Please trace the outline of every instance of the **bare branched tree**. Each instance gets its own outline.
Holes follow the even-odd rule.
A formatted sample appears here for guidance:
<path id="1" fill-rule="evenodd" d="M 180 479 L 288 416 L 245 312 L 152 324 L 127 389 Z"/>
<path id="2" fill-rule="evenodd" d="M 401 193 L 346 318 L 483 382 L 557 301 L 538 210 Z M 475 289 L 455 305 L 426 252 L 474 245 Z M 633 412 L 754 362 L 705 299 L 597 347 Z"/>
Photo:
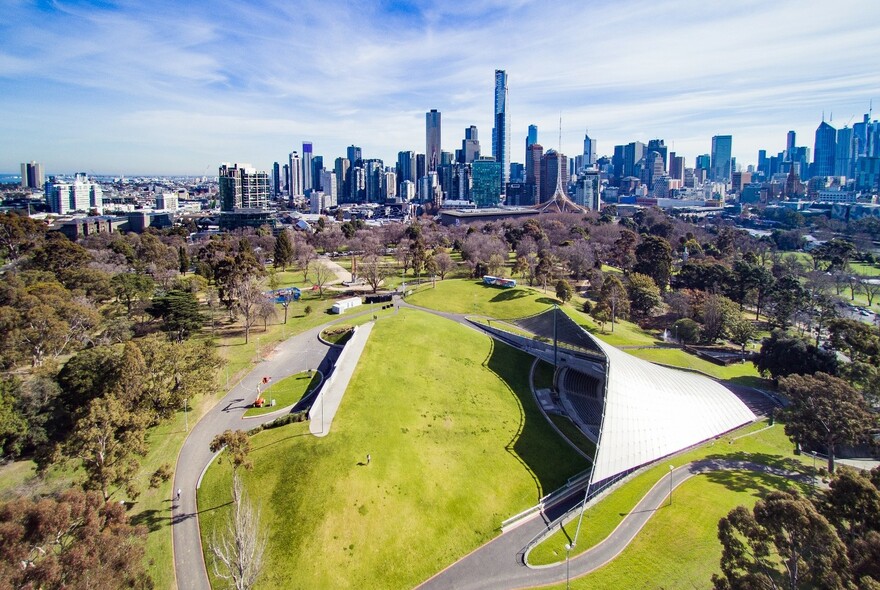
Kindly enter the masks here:
<path id="1" fill-rule="evenodd" d="M 247 590 L 254 585 L 261 572 L 264 554 L 268 539 L 268 532 L 260 530 L 260 511 L 252 505 L 238 473 L 234 471 L 232 491 L 232 513 L 226 524 L 225 530 L 220 534 L 215 528 L 210 547 L 211 551 L 214 556 L 213 568 L 216 576 L 227 582 L 228 587 L 237 590 Z"/>

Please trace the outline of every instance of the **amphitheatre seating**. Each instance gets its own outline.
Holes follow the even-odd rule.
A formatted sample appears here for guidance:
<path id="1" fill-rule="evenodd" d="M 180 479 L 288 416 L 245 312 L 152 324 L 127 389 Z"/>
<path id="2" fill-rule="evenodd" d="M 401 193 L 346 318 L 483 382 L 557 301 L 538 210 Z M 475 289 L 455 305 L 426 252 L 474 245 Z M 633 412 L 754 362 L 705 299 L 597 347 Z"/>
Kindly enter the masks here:
<path id="1" fill-rule="evenodd" d="M 561 389 L 571 410 L 576 414 L 576 421 L 597 433 L 601 423 L 603 408 L 603 401 L 601 381 L 593 376 L 568 368 L 561 375 Z"/>

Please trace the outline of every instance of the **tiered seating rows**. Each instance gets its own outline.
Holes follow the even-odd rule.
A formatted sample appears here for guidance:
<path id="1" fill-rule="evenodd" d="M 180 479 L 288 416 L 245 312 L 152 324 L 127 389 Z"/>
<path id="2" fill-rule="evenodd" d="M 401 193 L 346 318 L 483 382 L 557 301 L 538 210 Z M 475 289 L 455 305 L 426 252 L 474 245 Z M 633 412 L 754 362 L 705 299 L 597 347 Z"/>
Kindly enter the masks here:
<path id="1" fill-rule="evenodd" d="M 580 419 L 589 426 L 599 426 L 601 422 L 602 410 L 602 402 L 597 399 L 588 398 L 580 395 L 569 395 L 568 399 Z"/>
<path id="2" fill-rule="evenodd" d="M 585 396 L 592 398 L 600 398 L 599 389 L 600 381 L 596 378 L 584 373 L 570 369 L 565 371 L 563 379 L 563 387 L 567 392 L 578 395 Z"/>

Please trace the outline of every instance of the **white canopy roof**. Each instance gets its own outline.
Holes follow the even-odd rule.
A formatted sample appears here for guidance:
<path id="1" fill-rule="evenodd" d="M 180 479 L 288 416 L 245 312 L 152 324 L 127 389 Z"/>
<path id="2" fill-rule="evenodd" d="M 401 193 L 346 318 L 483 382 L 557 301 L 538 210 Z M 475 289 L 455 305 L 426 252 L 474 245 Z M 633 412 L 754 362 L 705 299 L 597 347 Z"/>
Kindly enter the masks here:
<path id="1" fill-rule="evenodd" d="M 607 392 L 592 481 L 597 482 L 712 438 L 757 418 L 736 395 L 718 382 L 698 374 L 659 366 L 628 354 L 597 339 L 592 338 L 607 356 Z"/>

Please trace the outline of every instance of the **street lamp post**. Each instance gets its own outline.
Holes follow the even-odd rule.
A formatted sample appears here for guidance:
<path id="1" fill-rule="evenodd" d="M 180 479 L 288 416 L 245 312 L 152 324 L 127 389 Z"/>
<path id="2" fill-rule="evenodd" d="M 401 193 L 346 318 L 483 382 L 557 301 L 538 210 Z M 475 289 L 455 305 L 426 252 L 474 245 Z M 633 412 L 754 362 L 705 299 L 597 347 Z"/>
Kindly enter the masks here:
<path id="1" fill-rule="evenodd" d="M 670 464 L 669 467 L 669 504 L 671 507 L 672 503 L 672 494 L 673 488 L 672 475 L 674 468 L 674 466 Z"/>

